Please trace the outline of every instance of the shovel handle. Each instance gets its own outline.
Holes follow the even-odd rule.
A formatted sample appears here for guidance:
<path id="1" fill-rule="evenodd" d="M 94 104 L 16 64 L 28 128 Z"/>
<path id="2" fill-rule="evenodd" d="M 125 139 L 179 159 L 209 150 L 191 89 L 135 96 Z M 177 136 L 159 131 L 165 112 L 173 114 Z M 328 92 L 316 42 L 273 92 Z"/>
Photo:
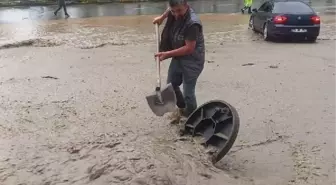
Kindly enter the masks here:
<path id="1" fill-rule="evenodd" d="M 157 70 L 157 80 L 156 91 L 160 90 L 158 91 L 160 91 L 161 86 L 161 82 L 160 67 L 160 62 L 158 57 L 155 57 L 156 66 Z M 160 38 L 159 33 L 159 24 L 155 24 L 156 38 L 156 53 L 159 53 Z"/>

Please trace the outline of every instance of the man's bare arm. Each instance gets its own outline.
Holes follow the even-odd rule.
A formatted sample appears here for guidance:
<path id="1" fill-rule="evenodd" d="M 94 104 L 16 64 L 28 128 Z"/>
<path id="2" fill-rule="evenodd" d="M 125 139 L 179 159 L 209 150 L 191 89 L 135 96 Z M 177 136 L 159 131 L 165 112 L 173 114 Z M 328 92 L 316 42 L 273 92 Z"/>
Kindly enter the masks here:
<path id="1" fill-rule="evenodd" d="M 153 23 L 154 24 L 160 24 L 158 25 L 162 24 L 163 21 L 168 17 L 170 10 L 170 8 L 167 8 L 165 12 L 161 15 L 157 17 L 154 18 Z"/>
<path id="2" fill-rule="evenodd" d="M 170 11 L 170 8 L 168 7 L 165 12 L 160 16 L 164 19 L 166 19 L 167 18 Z"/>

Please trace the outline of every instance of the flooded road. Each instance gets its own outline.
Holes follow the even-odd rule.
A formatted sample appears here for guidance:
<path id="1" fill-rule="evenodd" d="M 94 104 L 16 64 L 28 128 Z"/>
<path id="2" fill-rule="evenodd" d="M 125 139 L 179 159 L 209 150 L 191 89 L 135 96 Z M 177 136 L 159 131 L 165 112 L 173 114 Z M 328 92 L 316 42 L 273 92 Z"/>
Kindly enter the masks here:
<path id="1" fill-rule="evenodd" d="M 98 5 L 97 4 L 79 5 L 69 5 L 67 9 L 72 18 L 83 18 L 105 16 L 114 16 L 137 15 L 160 14 L 166 9 L 168 3 L 162 2 L 144 2 L 140 3 L 114 3 Z M 64 14 L 62 9 L 57 17 L 53 13 L 57 8 L 56 4 L 53 6 L 18 7 L 16 8 L 0 8 L 0 23 L 19 22 L 23 20 L 49 20 L 64 19 Z M 211 0 L 207 1 L 201 0 L 197 0 L 189 2 L 196 12 L 201 13 L 239 13 L 243 5 L 242 0 Z M 316 11 L 323 13 L 327 11 L 335 11 L 335 0 L 321 0 L 311 1 L 307 0 L 307 3 L 314 7 Z M 258 7 L 263 0 L 255 0 L 252 7 Z"/>
<path id="2" fill-rule="evenodd" d="M 246 21 L 246 16 L 205 15 L 201 17 L 206 27 L 206 63 L 204 71 L 199 79 L 196 92 L 199 104 L 215 99 L 226 100 L 239 111 L 241 126 L 236 142 L 228 155 L 214 167 L 208 160 L 205 149 L 194 139 L 178 136 L 179 126 L 170 124 L 169 118 L 153 116 L 144 97 L 153 92 L 155 83 L 155 68 L 153 56 L 155 49 L 153 27 L 150 23 L 151 17 L 145 16 L 140 19 L 130 16 L 126 18 L 107 18 L 101 23 L 96 18 L 75 20 L 71 26 L 66 22 L 58 22 L 53 30 L 62 34 L 23 42 L 8 49 L 0 48 L 0 185 L 205 185 L 220 185 L 224 182 L 231 185 L 335 185 L 335 40 L 318 40 L 317 44 L 271 43 L 258 40 L 259 36 L 246 29 L 242 22 Z M 164 61 L 162 64 L 163 76 L 165 80 L 169 61 Z M 329 36 L 323 33 L 322 38 Z M 20 47 L 24 42 L 26 47 Z M 225 20 L 228 24 L 221 24 Z"/>
<path id="3" fill-rule="evenodd" d="M 48 46 L 63 45 L 68 47 L 87 48 L 99 47 L 110 44 L 115 45 L 119 45 L 130 44 L 134 45 L 148 43 L 145 41 L 153 41 L 154 28 L 151 22 L 154 16 L 152 15 L 145 15 L 143 16 L 129 16 L 107 17 L 97 17 L 82 19 L 68 19 L 33 22 L 25 22 L 1 25 L 0 35 L 0 48 L 16 47 L 29 45 L 42 46 Z M 204 24 L 207 42 L 212 43 L 241 42 L 245 41 L 250 42 L 261 39 L 260 35 L 253 34 L 247 29 L 247 25 L 249 17 L 248 15 L 209 14 L 205 14 L 200 16 Z M 319 39 L 335 39 L 335 20 L 333 15 L 326 15 L 322 17 L 322 24 L 321 33 Z"/>
<path id="4" fill-rule="evenodd" d="M 35 44 L 31 42 L 38 42 L 37 45 L 59 45 L 63 44 L 72 45 L 76 47 L 93 47 L 110 43 L 124 44 L 125 42 L 130 43 L 135 43 L 142 40 L 151 39 L 153 30 L 151 23 L 152 14 L 159 14 L 163 12 L 167 6 L 165 2 L 155 3 L 144 2 L 146 3 L 116 3 L 100 5 L 72 5 L 67 8 L 72 18 L 64 19 L 62 9 L 58 16 L 54 16 L 53 12 L 56 6 L 34 7 L 20 8 L 0 8 L 0 47 L 14 47 L 15 45 L 24 45 Z M 207 32 L 217 32 L 226 33 L 221 42 L 233 40 L 253 40 L 253 36 L 239 33 L 246 32 L 248 15 L 244 15 L 236 14 L 242 6 L 241 1 L 231 0 L 233 1 L 213 0 L 211 1 L 191 1 L 190 3 L 195 10 L 200 13 L 209 13 L 202 18 L 206 24 L 216 21 L 222 22 L 215 27 L 205 27 Z M 331 0 L 323 1 L 310 1 L 314 8 L 322 14 L 327 14 L 335 9 L 335 0 Z M 325 16 L 321 23 L 327 23 L 333 15 Z M 330 24 L 323 27 L 322 32 L 330 30 Z M 330 38 L 333 36 L 327 33 L 327 36 L 321 36 L 321 38 Z M 255 1 L 253 6 L 258 6 L 261 1 Z M 212 15 L 212 13 L 225 13 L 227 14 Z M 120 38 L 120 33 L 124 34 Z"/>
<path id="5" fill-rule="evenodd" d="M 205 29 L 206 53 L 206 66 L 199 80 L 196 91 L 199 104 L 215 99 L 225 100 L 237 108 L 241 119 L 241 127 L 236 142 L 228 155 L 214 167 L 209 161 L 205 149 L 194 139 L 178 136 L 179 126 L 170 124 L 170 119 L 153 116 L 145 100 L 145 96 L 152 92 L 155 80 L 155 68 L 153 54 L 155 50 L 154 27 L 151 22 L 154 16 L 141 14 L 160 14 L 165 8 L 165 4 L 159 3 L 93 5 L 70 6 L 69 11 L 73 17 L 69 19 L 51 16 L 54 7 L 33 7 L 25 9 L 2 9 L 0 31 L 0 185 L 7 185 L 205 185 L 219 185 L 225 183 L 232 185 L 335 185 L 335 19 L 334 15 L 322 14 L 322 27 L 320 36 L 316 44 L 298 43 L 271 43 L 262 41 L 260 36 L 247 29 L 248 15 L 228 14 L 236 12 L 241 6 L 225 1 L 207 1 L 201 6 L 194 2 L 199 12 L 226 12 L 226 14 L 200 14 Z M 162 63 L 164 79 L 168 66 L 168 60 Z M 325 1 L 316 1 L 315 7 L 324 6 Z M 120 6 L 116 9 L 105 7 Z"/>

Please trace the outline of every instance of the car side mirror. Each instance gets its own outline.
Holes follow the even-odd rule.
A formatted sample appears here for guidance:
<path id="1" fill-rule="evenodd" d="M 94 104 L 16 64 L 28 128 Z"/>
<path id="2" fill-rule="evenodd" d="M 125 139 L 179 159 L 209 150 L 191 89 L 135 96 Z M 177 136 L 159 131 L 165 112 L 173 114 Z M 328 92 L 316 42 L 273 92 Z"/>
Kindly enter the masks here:
<path id="1" fill-rule="evenodd" d="M 252 12 L 256 12 L 254 13 L 258 12 L 256 8 L 254 8 L 253 7 Z"/>

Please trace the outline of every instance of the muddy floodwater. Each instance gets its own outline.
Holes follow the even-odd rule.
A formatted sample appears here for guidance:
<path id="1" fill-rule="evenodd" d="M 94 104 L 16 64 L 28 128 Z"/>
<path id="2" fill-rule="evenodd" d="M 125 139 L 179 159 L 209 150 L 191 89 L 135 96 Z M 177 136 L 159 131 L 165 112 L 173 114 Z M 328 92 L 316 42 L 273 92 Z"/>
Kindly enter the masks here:
<path id="1" fill-rule="evenodd" d="M 329 12 L 321 13 L 322 24 L 321 33 L 316 43 L 278 43 L 264 42 L 260 36 L 247 29 L 248 15 L 234 14 L 237 10 L 223 14 L 204 13 L 200 16 L 204 25 L 206 48 L 206 66 L 199 79 L 196 92 L 199 104 L 215 99 L 225 100 L 237 108 L 241 121 L 241 125 L 237 140 L 229 153 L 215 166 L 210 163 L 206 150 L 198 142 L 197 138 L 178 136 L 179 125 L 171 125 L 168 117 L 155 117 L 149 108 L 144 96 L 153 93 L 155 82 L 155 68 L 153 55 L 155 51 L 154 28 L 151 22 L 155 15 L 110 16 L 106 14 L 92 13 L 93 17 L 75 14 L 73 7 L 69 7 L 70 19 L 27 16 L 25 20 L 13 11 L 24 12 L 24 9 L 1 9 L 0 42 L 0 185 L 9 185 L 179 185 L 335 185 L 335 16 Z M 157 14 L 165 8 L 164 4 L 142 3 L 147 6 L 161 6 L 161 10 L 142 14 Z M 163 77 L 165 78 L 169 61 L 163 61 Z M 3 11 L 12 12 L 6 21 Z M 122 6 L 138 6 L 136 3 Z M 42 7 L 30 7 L 38 10 Z"/>
<path id="2" fill-rule="evenodd" d="M 68 5 L 67 9 L 72 18 L 83 18 L 105 16 L 115 16 L 136 15 L 140 15 L 161 14 L 166 8 L 168 4 L 164 1 L 159 2 L 151 2 L 129 3 L 116 3 L 106 4 L 72 5 Z M 52 6 L 38 6 L 26 7 L 0 8 L 0 23 L 19 22 L 23 20 L 55 20 L 64 18 L 64 14 L 62 9 L 57 17 L 53 13 L 57 7 L 57 4 Z M 243 0 L 195 0 L 189 2 L 196 12 L 201 13 L 239 13 L 243 5 Z M 335 0 L 303 0 L 312 6 L 317 12 L 324 13 L 328 12 L 335 13 Z M 253 3 L 252 8 L 258 8 L 263 1 L 264 0 L 254 0 Z"/>

